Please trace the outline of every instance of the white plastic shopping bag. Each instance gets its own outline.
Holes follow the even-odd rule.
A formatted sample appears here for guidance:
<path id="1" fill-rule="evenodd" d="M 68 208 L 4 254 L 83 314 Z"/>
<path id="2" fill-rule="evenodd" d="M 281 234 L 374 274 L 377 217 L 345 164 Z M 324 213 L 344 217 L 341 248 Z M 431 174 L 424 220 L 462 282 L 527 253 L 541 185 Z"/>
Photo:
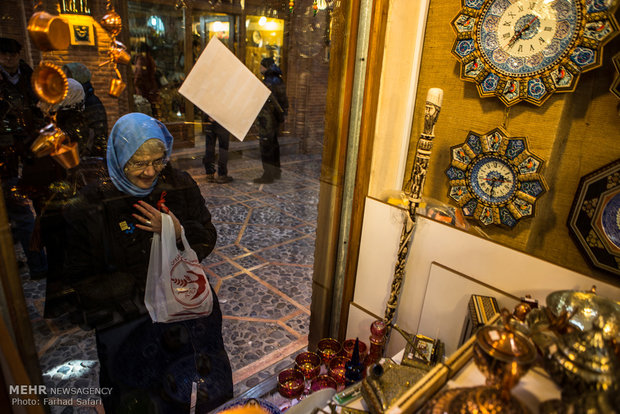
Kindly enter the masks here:
<path id="1" fill-rule="evenodd" d="M 161 235 L 154 233 L 151 249 L 144 301 L 153 322 L 169 322 L 192 319 L 203 316 L 207 316 L 212 312 L 213 299 L 208 280 L 197 258 L 196 254 L 191 248 L 188 243 L 183 229 L 181 236 L 184 250 L 180 252 L 177 246 L 173 222 L 168 214 L 162 213 L 162 228 Z"/>

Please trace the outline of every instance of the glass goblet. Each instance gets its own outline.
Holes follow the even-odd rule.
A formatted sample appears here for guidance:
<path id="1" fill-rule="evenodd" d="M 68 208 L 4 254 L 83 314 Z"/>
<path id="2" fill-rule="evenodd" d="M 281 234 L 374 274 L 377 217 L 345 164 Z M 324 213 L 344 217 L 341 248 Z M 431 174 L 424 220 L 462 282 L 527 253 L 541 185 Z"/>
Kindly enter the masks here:
<path id="1" fill-rule="evenodd" d="M 355 345 L 355 339 L 348 339 L 344 341 L 342 348 L 343 348 L 343 353 L 347 358 L 351 359 Z M 368 353 L 368 349 L 367 344 L 360 340 L 358 350 L 359 350 L 360 362 L 363 363 Z"/>
<path id="2" fill-rule="evenodd" d="M 295 359 L 295 366 L 298 370 L 302 372 L 306 380 L 311 380 L 319 375 L 321 363 L 321 359 L 317 353 L 311 352 L 304 352 L 297 355 Z"/>
<path id="3" fill-rule="evenodd" d="M 334 379 L 339 385 L 345 385 L 345 364 L 350 360 L 345 356 L 337 356 L 332 358 L 329 364 L 328 371 L 328 375 Z"/>
<path id="4" fill-rule="evenodd" d="M 290 399 L 299 398 L 304 391 L 305 387 L 304 377 L 303 373 L 296 369 L 292 368 L 289 368 L 282 371 L 278 374 L 278 384 L 277 388 L 279 393 L 284 397 Z"/>
<path id="5" fill-rule="evenodd" d="M 311 382 L 310 388 L 311 392 L 315 392 L 326 388 L 330 388 L 337 389 L 338 385 L 334 379 L 328 375 L 319 375 L 318 377 L 314 378 Z"/>
<path id="6" fill-rule="evenodd" d="M 317 352 L 321 358 L 324 365 L 325 363 L 326 369 L 329 365 L 329 361 L 334 357 L 341 351 L 342 347 L 340 343 L 336 340 L 332 338 L 322 338 L 318 343 L 317 348 Z"/>

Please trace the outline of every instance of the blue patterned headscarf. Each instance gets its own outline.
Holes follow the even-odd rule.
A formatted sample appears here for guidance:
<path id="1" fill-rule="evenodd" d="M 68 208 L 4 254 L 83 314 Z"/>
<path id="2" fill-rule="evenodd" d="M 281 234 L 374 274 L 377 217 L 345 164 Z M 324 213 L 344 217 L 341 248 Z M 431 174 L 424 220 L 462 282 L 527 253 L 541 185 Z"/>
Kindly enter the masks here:
<path id="1" fill-rule="evenodd" d="M 143 189 L 130 182 L 123 171 L 126 163 L 143 144 L 150 139 L 158 139 L 164 143 L 166 150 L 166 157 L 170 157 L 173 141 L 173 137 L 166 128 L 163 123 L 145 114 L 139 113 L 129 113 L 118 119 L 111 131 L 108 142 L 107 151 L 107 161 L 108 171 L 113 183 L 117 189 L 127 194 L 139 197 L 143 197 L 151 193 L 157 181 L 156 179 L 150 189 Z"/>

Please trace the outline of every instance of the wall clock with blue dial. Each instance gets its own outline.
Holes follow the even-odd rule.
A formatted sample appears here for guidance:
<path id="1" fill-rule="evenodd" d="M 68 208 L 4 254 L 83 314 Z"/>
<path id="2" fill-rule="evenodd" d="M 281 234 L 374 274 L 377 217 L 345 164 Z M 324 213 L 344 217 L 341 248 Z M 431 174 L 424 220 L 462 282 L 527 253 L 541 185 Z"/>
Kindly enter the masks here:
<path id="1" fill-rule="evenodd" d="M 462 0 L 461 12 L 451 22 L 458 36 L 451 51 L 461 63 L 460 77 L 464 80 L 476 83 L 480 97 L 498 97 L 507 107 L 522 101 L 526 101 L 538 106 L 542 105 L 553 93 L 574 91 L 581 73 L 602 66 L 603 46 L 619 33 L 618 23 L 614 15 L 620 0 Z"/>
<path id="2" fill-rule="evenodd" d="M 544 165 L 543 160 L 529 151 L 526 137 L 509 137 L 505 130 L 501 127 L 484 134 L 469 131 L 465 143 L 451 147 L 451 164 L 446 173 L 450 181 L 449 197 L 457 202 L 466 217 L 472 218 L 484 225 L 500 225 L 512 229 L 522 218 L 534 216 L 536 200 L 549 188 L 541 172 Z"/>

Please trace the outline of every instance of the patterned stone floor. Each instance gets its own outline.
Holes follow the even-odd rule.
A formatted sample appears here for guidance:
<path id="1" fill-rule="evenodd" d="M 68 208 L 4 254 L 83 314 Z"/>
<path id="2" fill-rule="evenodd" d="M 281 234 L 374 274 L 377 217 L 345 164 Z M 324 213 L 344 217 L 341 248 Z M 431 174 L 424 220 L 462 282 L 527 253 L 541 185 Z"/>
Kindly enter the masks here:
<path id="1" fill-rule="evenodd" d="M 282 178 L 274 183 L 259 185 L 251 181 L 263 171 L 255 151 L 243 155 L 232 156 L 229 162 L 229 174 L 235 178 L 231 183 L 223 184 L 206 183 L 203 168 L 197 159 L 182 164 L 200 186 L 218 232 L 217 248 L 203 263 L 211 283 L 218 295 L 224 317 L 223 328 L 225 345 L 232 364 L 235 396 L 239 395 L 291 363 L 295 355 L 304 350 L 307 345 L 320 171 L 320 154 L 282 154 Z M 21 275 L 44 379 L 47 387 L 70 388 L 98 387 L 98 363 L 93 331 L 84 331 L 70 322 L 68 315 L 53 319 L 43 319 L 45 280 L 37 281 L 30 280 L 26 268 Z M 52 406 L 52 413 L 85 413 L 104 412 L 95 402 L 91 407 Z"/>

